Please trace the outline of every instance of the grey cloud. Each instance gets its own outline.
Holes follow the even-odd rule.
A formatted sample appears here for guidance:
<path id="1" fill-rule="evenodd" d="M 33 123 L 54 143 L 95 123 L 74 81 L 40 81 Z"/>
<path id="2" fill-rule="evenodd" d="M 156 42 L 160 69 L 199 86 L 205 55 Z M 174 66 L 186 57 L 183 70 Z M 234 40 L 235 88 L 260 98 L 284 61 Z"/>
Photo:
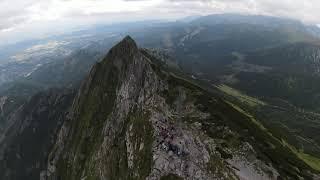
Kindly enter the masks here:
<path id="1" fill-rule="evenodd" d="M 27 0 L 23 1 L 15 0 L 3 0 L 1 1 L 0 2 L 0 30 L 10 28 L 16 25 L 26 21 L 28 18 L 27 19 L 28 14 L 26 11 L 26 7 L 27 7 L 35 2 L 34 0 Z"/>
<path id="2" fill-rule="evenodd" d="M 297 19 L 309 23 L 320 23 L 320 11 L 319 13 L 320 5 L 320 0 L 166 0 L 168 9 L 170 8 L 170 4 L 175 4 L 175 8 L 179 11 L 183 10 L 184 7 L 188 7 L 188 3 L 194 3 L 193 5 L 195 9 L 200 8 L 199 13 L 222 13 L 227 12 L 256 14 L 276 16 Z M 175 3 L 179 3 L 179 9 Z"/>
<path id="3" fill-rule="evenodd" d="M 190 13 L 193 14 L 204 14 L 229 12 L 242 13 L 264 14 L 267 15 L 282 16 L 299 19 L 307 22 L 320 23 L 320 22 L 316 22 L 320 19 L 320 12 L 317 11 L 320 9 L 320 0 L 281 0 L 277 1 L 273 0 L 163 0 L 162 4 L 152 8 L 152 12 L 159 12 L 157 16 L 162 16 L 161 12 L 168 12 L 176 14 Z M 28 20 L 29 13 L 25 10 L 33 4 L 39 4 L 45 6 L 49 4 L 53 0 L 45 0 L 41 1 L 33 0 L 2 0 L 0 3 L 0 27 L 9 27 L 23 22 Z M 128 2 L 149 1 L 147 0 L 123 0 Z M 83 12 L 70 12 L 66 15 L 79 14 L 83 14 Z M 101 1 L 99 0 L 86 0 L 89 1 Z M 68 2 L 71 0 L 60 0 L 63 1 Z M 145 12 L 151 11 L 146 8 Z M 149 15 L 155 16 L 155 14 L 153 13 Z"/>
<path id="4" fill-rule="evenodd" d="M 123 12 L 125 11 L 111 13 L 99 11 L 87 14 L 83 9 L 67 9 L 61 16 L 61 22 L 68 18 L 68 23 L 87 23 L 104 22 L 108 20 L 113 21 L 138 20 L 155 18 L 153 19 L 164 18 L 178 18 L 193 15 L 203 15 L 219 13 L 242 13 L 268 15 L 291 18 L 294 18 L 309 23 L 320 24 L 320 0 L 162 0 L 162 1 L 151 7 L 142 8 L 139 12 Z M 34 5 L 44 12 L 49 8 L 54 13 L 56 9 L 52 6 L 53 0 L 0 0 L 0 40 L 1 38 L 1 30 L 6 29 L 24 24 L 31 26 L 30 20 L 35 15 L 42 16 L 29 9 Z M 109 0 L 79 0 L 79 2 L 104 2 L 108 3 Z M 140 3 L 144 1 L 156 1 L 154 0 L 121 0 L 133 3 Z M 54 0 L 63 3 L 73 2 L 71 0 Z M 2 37 L 7 35 L 2 34 Z"/>

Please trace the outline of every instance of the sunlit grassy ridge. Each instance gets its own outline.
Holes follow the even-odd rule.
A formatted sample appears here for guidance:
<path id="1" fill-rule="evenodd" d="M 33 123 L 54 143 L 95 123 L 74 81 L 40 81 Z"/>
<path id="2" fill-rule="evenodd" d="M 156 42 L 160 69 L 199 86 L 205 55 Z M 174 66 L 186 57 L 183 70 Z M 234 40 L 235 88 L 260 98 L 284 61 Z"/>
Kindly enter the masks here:
<path id="1" fill-rule="evenodd" d="M 320 171 L 320 159 L 304 152 L 296 149 L 295 147 L 291 145 L 283 139 L 280 140 L 274 136 L 273 135 L 268 129 L 264 127 L 264 125 L 257 120 L 250 114 L 238 106 L 228 101 L 224 101 L 231 106 L 239 112 L 247 116 L 257 127 L 263 131 L 264 131 L 273 139 L 277 141 L 287 148 L 300 159 L 304 162 L 309 166 L 315 170 Z"/>
<path id="2" fill-rule="evenodd" d="M 250 114 L 245 111 L 238 106 L 228 101 L 225 102 L 227 103 L 239 112 L 245 115 L 256 125 L 262 130 L 265 131 L 269 131 L 262 125 L 264 124 L 262 124 L 258 121 Z"/>
<path id="3" fill-rule="evenodd" d="M 307 154 L 300 150 L 298 150 L 293 146 L 289 144 L 284 140 L 282 138 L 282 143 L 283 145 L 288 147 L 292 152 L 307 164 L 314 169 L 320 171 L 320 159 L 309 154 Z"/>
<path id="4" fill-rule="evenodd" d="M 251 106 L 266 105 L 266 103 L 256 98 L 251 97 L 244 94 L 239 91 L 228 86 L 223 84 L 216 86 L 218 89 L 231 96 L 235 97 L 240 100 L 240 101 L 245 103 Z"/>

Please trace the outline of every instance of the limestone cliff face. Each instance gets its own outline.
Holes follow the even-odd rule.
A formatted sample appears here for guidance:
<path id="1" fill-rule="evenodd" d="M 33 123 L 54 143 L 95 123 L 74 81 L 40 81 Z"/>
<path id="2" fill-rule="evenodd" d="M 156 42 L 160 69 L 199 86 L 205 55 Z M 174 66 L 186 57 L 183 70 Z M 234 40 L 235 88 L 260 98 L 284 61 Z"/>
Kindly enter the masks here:
<path id="1" fill-rule="evenodd" d="M 48 159 L 48 170 L 41 173 L 41 179 L 83 180 L 96 179 L 110 180 L 143 179 L 153 180 L 167 179 L 275 179 L 279 176 L 286 177 L 297 177 L 297 175 L 286 173 L 282 167 L 271 161 L 266 157 L 261 155 L 261 148 L 256 144 L 264 138 L 267 134 L 252 138 L 250 127 L 237 125 L 243 122 L 252 123 L 253 130 L 256 124 L 251 122 L 250 117 L 233 105 L 193 84 L 187 80 L 178 77 L 156 64 L 156 60 L 145 51 L 138 48 L 136 44 L 129 36 L 122 41 L 111 50 L 102 62 L 96 64 L 83 84 L 72 106 L 71 112 L 60 131 L 55 144 Z M 277 143 L 271 139 L 269 143 Z"/>

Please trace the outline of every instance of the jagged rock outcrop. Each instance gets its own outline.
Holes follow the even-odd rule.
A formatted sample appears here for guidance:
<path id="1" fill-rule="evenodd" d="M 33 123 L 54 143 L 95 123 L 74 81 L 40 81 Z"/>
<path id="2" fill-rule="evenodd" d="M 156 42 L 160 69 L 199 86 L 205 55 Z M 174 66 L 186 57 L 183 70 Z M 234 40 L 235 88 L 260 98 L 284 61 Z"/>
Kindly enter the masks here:
<path id="1" fill-rule="evenodd" d="M 70 115 L 61 128 L 56 142 L 48 159 L 48 170 L 41 175 L 42 179 L 66 179 L 70 180 L 87 179 L 146 179 L 151 180 L 172 178 L 173 179 L 267 179 L 309 177 L 313 176 L 307 165 L 296 159 L 290 160 L 290 167 L 286 160 L 295 156 L 266 130 L 261 128 L 248 114 L 239 107 L 207 91 L 187 80 L 177 76 L 157 64 L 155 58 L 146 51 L 139 49 L 134 41 L 130 37 L 126 37 L 110 51 L 103 61 L 96 64 L 83 84 L 73 104 Z M 279 154 L 287 150 L 288 154 Z"/>
<path id="2" fill-rule="evenodd" d="M 74 92 L 70 90 L 52 89 L 51 90 L 39 93 L 32 97 L 28 102 L 23 105 L 16 111 L 12 114 L 9 120 L 11 124 L 4 132 L 1 137 L 0 142 L 0 179 L 13 180 L 30 180 L 39 179 L 40 172 L 46 169 L 47 158 L 51 148 L 55 141 L 56 136 L 63 122 L 68 109 L 74 97 Z"/>

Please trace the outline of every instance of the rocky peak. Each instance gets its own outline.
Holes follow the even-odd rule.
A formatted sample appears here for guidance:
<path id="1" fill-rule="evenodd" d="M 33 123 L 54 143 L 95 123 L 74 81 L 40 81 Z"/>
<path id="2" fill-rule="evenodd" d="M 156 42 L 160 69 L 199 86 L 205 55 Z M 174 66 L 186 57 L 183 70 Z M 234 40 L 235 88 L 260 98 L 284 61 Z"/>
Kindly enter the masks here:
<path id="1" fill-rule="evenodd" d="M 139 51 L 138 47 L 136 43 L 130 36 L 126 36 L 126 37 L 110 50 L 108 54 L 108 57 L 122 57 L 124 56 L 131 57 L 135 54 L 139 52 Z"/>

